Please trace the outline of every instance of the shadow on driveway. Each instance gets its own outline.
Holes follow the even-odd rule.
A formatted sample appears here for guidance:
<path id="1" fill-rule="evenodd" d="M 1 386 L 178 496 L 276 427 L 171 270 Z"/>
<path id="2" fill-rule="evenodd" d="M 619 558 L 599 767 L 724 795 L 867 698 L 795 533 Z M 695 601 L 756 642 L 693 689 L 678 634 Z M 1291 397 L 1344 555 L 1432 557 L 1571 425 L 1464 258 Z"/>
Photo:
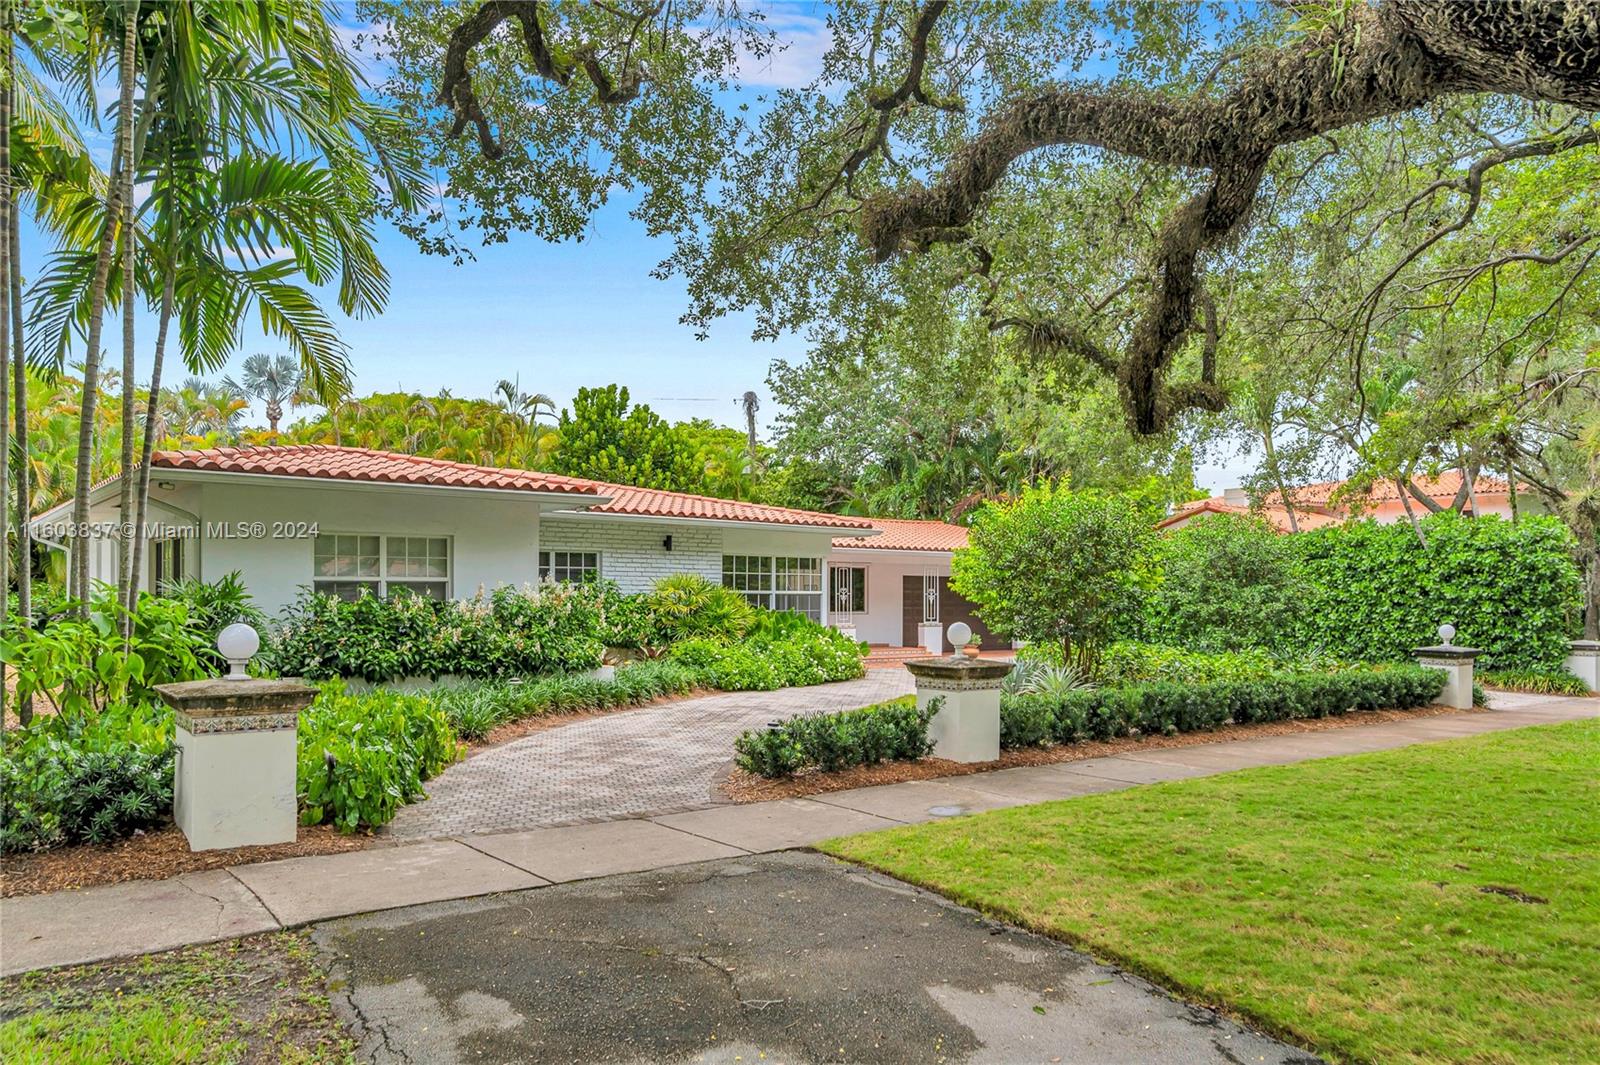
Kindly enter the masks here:
<path id="1" fill-rule="evenodd" d="M 783 852 L 606 878 L 471 901 L 417 907 L 323 924 L 314 934 L 334 973 L 334 1001 L 354 1026 L 365 1058 L 381 1062 L 713 1062 L 1310 1063 L 1318 1059 L 1184 1003 L 1050 940 L 1000 924 L 907 885 L 815 854 Z"/>

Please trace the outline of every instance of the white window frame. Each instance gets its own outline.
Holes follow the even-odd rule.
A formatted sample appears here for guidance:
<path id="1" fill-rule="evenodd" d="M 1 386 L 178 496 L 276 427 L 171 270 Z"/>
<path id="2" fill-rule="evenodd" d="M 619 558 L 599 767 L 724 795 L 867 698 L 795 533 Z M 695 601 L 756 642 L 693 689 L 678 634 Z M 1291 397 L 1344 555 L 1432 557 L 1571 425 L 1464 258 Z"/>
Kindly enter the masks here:
<path id="1" fill-rule="evenodd" d="M 850 616 L 867 612 L 867 566 L 836 563 L 829 566 L 829 611 L 832 616 Z M 859 601 L 855 597 L 853 586 L 858 572 L 860 574 L 861 594 Z"/>
<path id="2" fill-rule="evenodd" d="M 447 535 L 365 531 L 355 532 L 320 532 L 312 541 L 313 571 L 311 585 L 313 590 L 343 597 L 339 591 L 323 589 L 320 585 L 361 585 L 370 587 L 375 595 L 386 598 L 393 589 L 406 588 L 419 594 L 426 594 L 408 586 L 420 584 L 436 586 L 439 592 L 438 598 L 445 600 L 453 599 L 454 555 L 453 537 Z M 322 576 L 317 571 L 317 543 L 325 538 L 377 538 L 377 576 L 346 575 L 342 576 Z M 412 541 L 442 541 L 444 545 L 443 557 L 445 573 L 444 577 L 393 575 L 389 574 L 392 541 Z M 432 558 L 431 550 L 425 545 L 421 561 Z M 404 557 L 409 563 L 411 556 L 408 542 Z"/>
<path id="3" fill-rule="evenodd" d="M 784 556 L 737 554 L 723 554 L 722 559 L 722 584 L 739 592 L 753 605 L 769 609 L 795 611 L 820 622 L 826 620 L 825 559 L 815 556 Z"/>
<path id="4" fill-rule="evenodd" d="M 537 570 L 540 581 L 553 580 L 559 583 L 580 583 L 591 580 L 601 580 L 603 572 L 603 552 L 577 549 L 543 548 L 537 552 Z M 581 560 L 575 565 L 571 562 L 574 555 Z M 589 556 L 593 556 L 593 566 L 586 561 Z M 577 579 L 573 579 L 572 574 L 577 571 Z M 563 556 L 563 560 L 556 557 Z"/>

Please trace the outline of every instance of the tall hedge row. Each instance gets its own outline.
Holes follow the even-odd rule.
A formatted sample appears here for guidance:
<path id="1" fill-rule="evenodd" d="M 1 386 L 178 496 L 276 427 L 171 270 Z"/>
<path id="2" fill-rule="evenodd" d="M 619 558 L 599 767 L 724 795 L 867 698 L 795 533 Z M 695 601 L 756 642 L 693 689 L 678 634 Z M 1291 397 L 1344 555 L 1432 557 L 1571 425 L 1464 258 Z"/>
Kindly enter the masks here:
<path id="1" fill-rule="evenodd" d="M 1555 518 L 1530 516 L 1513 523 L 1493 516 L 1472 518 L 1444 512 L 1421 520 L 1425 548 L 1408 522 L 1382 525 L 1367 520 L 1290 536 L 1299 556 L 1306 598 L 1299 613 L 1297 643 L 1304 649 L 1350 660 L 1389 661 L 1406 658 L 1413 647 L 1437 643 L 1436 627 L 1447 621 L 1458 629 L 1454 643 L 1482 648 L 1488 653 L 1479 665 L 1500 669 L 1543 666 L 1562 661 L 1574 630 L 1581 601 L 1581 575 L 1573 559 L 1571 533 Z"/>

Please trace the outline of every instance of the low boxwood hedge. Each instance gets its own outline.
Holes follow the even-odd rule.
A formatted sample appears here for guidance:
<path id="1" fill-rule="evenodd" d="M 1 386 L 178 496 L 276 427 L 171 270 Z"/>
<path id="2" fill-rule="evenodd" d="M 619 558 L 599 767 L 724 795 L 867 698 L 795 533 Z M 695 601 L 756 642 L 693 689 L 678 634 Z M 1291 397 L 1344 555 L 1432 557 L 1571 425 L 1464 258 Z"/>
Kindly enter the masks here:
<path id="1" fill-rule="evenodd" d="M 787 777 L 802 769 L 813 768 L 828 772 L 890 760 L 916 760 L 931 751 L 927 728 L 942 701 L 936 699 L 920 710 L 911 696 L 839 713 L 794 717 L 763 730 L 748 730 L 735 739 L 736 763 L 746 771 L 768 778 Z"/>
<path id="2" fill-rule="evenodd" d="M 1269 678 L 1185 685 L 1159 682 L 1066 692 L 1056 697 L 1016 694 L 1002 697 L 1001 740 L 1003 748 L 1110 739 L 1138 733 L 1148 735 L 1210 730 L 1228 723 L 1251 723 L 1326 717 L 1353 711 L 1384 709 L 1410 709 L 1431 703 L 1444 685 L 1444 672 L 1415 665 L 1321 673 L 1292 673 Z"/>

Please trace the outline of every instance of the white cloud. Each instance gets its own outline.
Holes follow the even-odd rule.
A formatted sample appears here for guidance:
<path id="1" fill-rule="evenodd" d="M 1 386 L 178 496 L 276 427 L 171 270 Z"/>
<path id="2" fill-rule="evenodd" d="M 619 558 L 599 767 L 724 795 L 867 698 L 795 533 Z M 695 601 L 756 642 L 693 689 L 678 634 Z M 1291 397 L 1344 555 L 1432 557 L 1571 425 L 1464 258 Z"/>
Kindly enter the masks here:
<path id="1" fill-rule="evenodd" d="M 818 5 L 810 3 L 761 4 L 754 8 L 766 16 L 760 26 L 775 32 L 777 47 L 764 56 L 754 56 L 741 46 L 737 60 L 737 77 L 744 84 L 756 87 L 798 89 L 810 84 L 821 74 L 823 57 L 832 46 L 832 32 L 825 19 L 809 12 L 818 11 Z"/>

